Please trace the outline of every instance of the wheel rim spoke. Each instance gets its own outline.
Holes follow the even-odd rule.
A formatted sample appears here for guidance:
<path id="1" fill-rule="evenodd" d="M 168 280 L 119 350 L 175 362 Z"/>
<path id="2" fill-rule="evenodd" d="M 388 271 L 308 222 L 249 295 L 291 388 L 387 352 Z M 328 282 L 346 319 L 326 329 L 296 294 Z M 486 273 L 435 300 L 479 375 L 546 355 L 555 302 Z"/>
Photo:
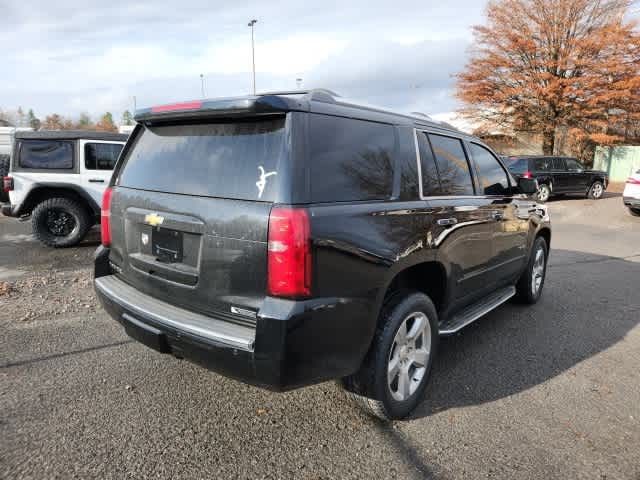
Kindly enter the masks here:
<path id="1" fill-rule="evenodd" d="M 408 368 L 401 368 L 398 377 L 398 392 L 402 400 L 406 399 L 410 396 L 410 392 L 411 382 L 409 377 Z"/>
<path id="2" fill-rule="evenodd" d="M 413 364 L 416 365 L 423 367 L 426 367 L 429 355 L 428 351 L 421 349 L 422 350 L 417 350 L 413 352 Z"/>
<path id="3" fill-rule="evenodd" d="M 406 335 L 407 340 L 413 342 L 417 339 L 424 329 L 426 321 L 426 317 L 420 315 L 416 316 L 410 329 Z M 405 324 L 406 326 L 406 321 Z"/>

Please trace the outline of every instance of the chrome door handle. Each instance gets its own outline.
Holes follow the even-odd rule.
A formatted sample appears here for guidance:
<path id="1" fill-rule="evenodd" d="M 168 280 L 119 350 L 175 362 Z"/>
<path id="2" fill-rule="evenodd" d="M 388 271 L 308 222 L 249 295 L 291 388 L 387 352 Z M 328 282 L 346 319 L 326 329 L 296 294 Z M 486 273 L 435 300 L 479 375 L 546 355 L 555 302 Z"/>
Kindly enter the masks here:
<path id="1" fill-rule="evenodd" d="M 454 216 L 450 218 L 438 219 L 436 223 L 440 226 L 452 226 L 456 224 L 457 224 L 457 220 Z"/>

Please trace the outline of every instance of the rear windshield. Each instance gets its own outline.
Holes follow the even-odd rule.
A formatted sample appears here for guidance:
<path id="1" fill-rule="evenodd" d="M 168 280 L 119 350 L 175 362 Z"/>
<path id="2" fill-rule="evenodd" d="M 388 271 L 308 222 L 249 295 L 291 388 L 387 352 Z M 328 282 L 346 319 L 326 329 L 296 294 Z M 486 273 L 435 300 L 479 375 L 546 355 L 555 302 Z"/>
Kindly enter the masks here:
<path id="1" fill-rule="evenodd" d="M 19 150 L 19 166 L 23 168 L 38 169 L 73 169 L 73 143 L 69 141 L 43 140 L 22 140 Z"/>
<path id="2" fill-rule="evenodd" d="M 524 173 L 528 170 L 528 159 L 524 159 L 508 158 L 508 156 L 505 160 L 506 165 L 510 171 L 517 174 Z"/>
<path id="3" fill-rule="evenodd" d="M 285 130 L 285 117 L 228 123 L 215 123 L 145 127 L 138 135 L 124 162 L 117 184 L 125 187 L 171 193 L 239 199 L 273 201 L 277 192 L 278 166 L 286 151 Z"/>

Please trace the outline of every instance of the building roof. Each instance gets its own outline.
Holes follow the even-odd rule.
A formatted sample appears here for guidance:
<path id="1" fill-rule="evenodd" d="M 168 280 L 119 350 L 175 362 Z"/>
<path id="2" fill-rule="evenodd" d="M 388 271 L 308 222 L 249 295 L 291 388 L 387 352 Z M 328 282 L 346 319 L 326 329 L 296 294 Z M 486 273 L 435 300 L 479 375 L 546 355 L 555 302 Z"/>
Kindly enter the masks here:
<path id="1" fill-rule="evenodd" d="M 109 132 L 74 130 L 41 130 L 39 131 L 16 131 L 15 136 L 16 139 L 37 139 L 76 140 L 80 139 L 95 140 L 127 141 L 129 135 Z"/>

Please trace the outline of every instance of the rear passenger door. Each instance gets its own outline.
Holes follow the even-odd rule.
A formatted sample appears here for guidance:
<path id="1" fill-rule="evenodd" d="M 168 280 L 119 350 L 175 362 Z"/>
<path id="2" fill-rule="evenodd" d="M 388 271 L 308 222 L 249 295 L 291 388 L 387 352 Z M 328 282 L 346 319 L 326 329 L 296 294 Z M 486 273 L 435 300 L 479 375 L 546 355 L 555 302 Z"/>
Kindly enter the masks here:
<path id="1" fill-rule="evenodd" d="M 473 178 L 463 143 L 459 138 L 417 130 L 416 135 L 420 160 L 419 164 L 422 181 L 420 192 L 423 199 L 427 201 L 432 215 L 432 225 L 427 240 L 436 249 L 439 260 L 450 269 L 449 282 L 447 292 L 449 305 L 454 310 L 468 304 L 487 291 L 488 280 L 487 275 L 492 256 L 491 240 L 493 233 L 493 221 L 490 217 L 487 201 L 476 196 Z"/>
<path id="2" fill-rule="evenodd" d="M 79 145 L 80 153 L 80 173 L 81 183 L 86 192 L 90 195 L 97 204 L 101 205 L 102 195 L 109 183 L 112 175 L 115 164 L 124 145 L 122 142 L 111 142 L 95 140 L 81 140 Z"/>
<path id="3" fill-rule="evenodd" d="M 500 162 L 492 152 L 482 145 L 471 142 L 469 147 L 476 169 L 480 189 L 479 194 L 484 196 L 490 206 L 489 216 L 493 222 L 492 227 L 492 258 L 489 267 L 489 280 L 495 287 L 513 283 L 521 271 L 525 260 L 528 226 L 528 217 L 520 211 L 520 199 L 514 199 L 510 177 Z"/>
<path id="4" fill-rule="evenodd" d="M 569 191 L 569 178 L 564 159 L 555 156 L 552 160 L 552 192 L 557 193 L 565 193 Z"/>
<path id="5" fill-rule="evenodd" d="M 566 157 L 565 162 L 567 169 L 568 191 L 575 192 L 583 192 L 587 190 L 587 185 L 589 177 L 589 174 L 585 173 L 585 169 L 583 165 L 579 163 L 576 159 Z"/>

